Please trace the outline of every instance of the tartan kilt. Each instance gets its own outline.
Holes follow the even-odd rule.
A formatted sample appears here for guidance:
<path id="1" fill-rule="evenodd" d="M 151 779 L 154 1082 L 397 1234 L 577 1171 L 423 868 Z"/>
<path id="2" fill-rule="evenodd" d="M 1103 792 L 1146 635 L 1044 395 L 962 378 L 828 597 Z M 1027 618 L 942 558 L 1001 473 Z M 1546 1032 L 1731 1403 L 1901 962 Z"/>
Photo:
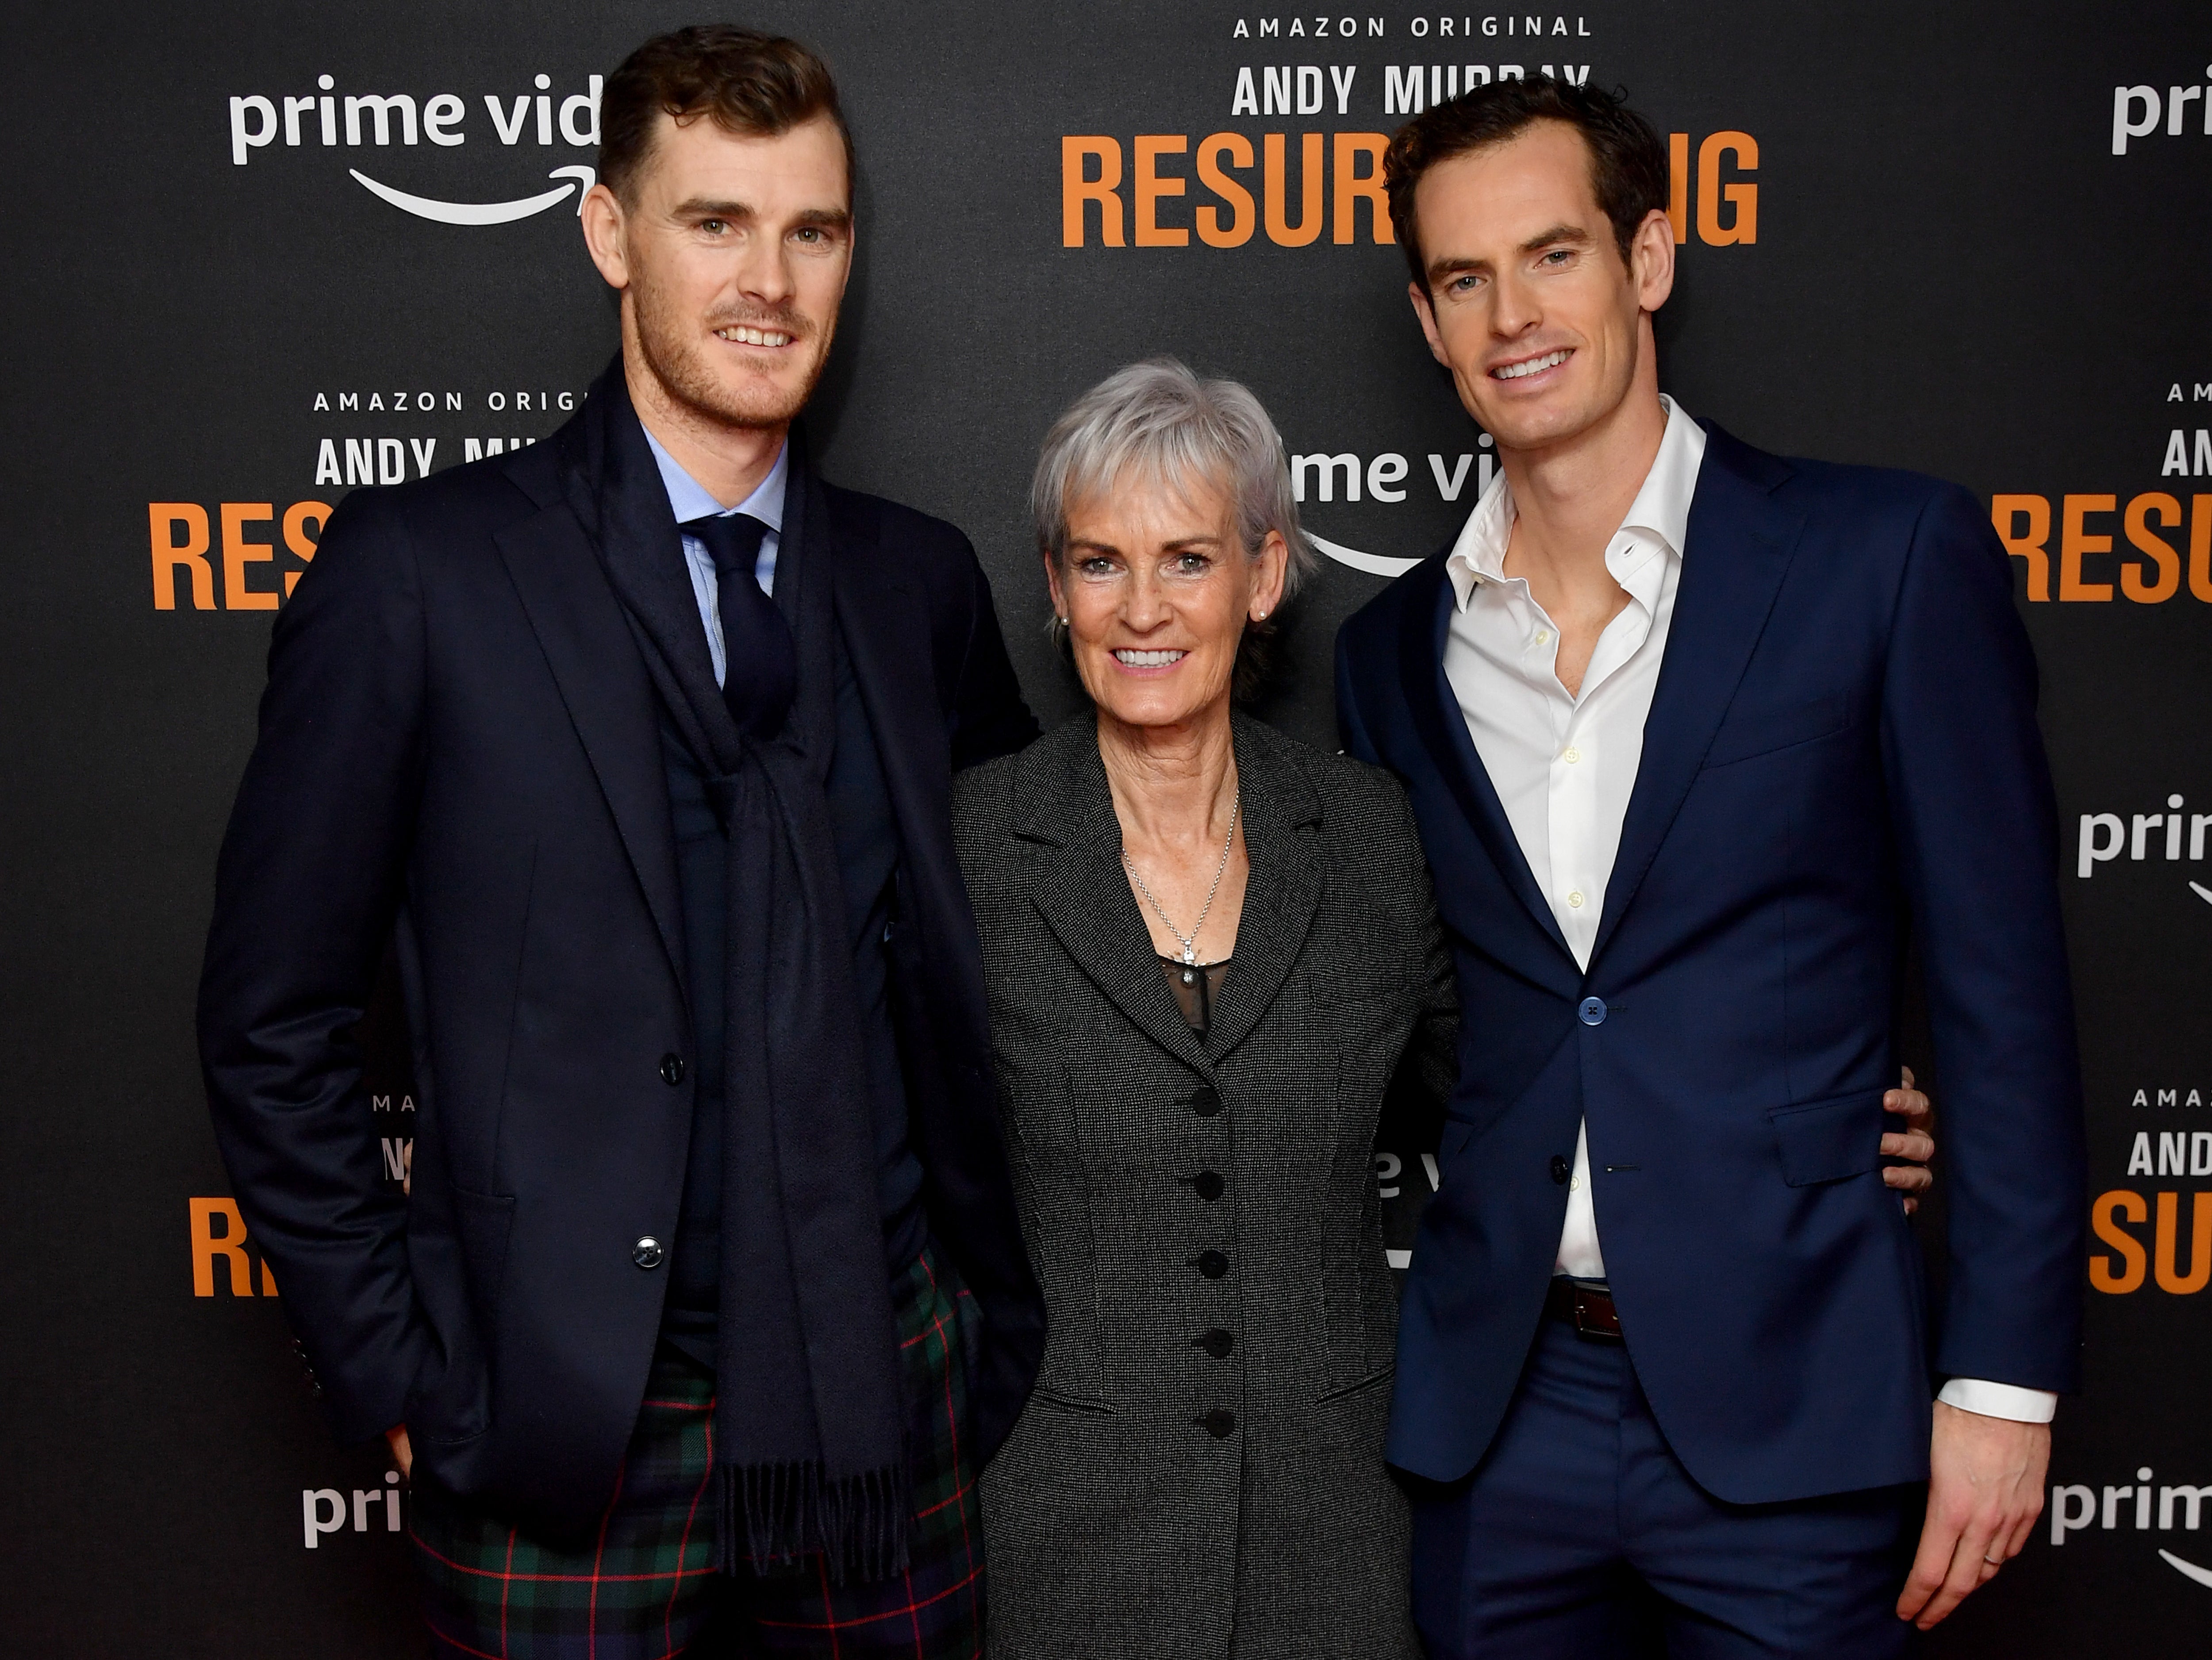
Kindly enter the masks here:
<path id="1" fill-rule="evenodd" d="M 908 1401 L 914 1514 L 909 1569 L 890 1580 L 833 1584 L 818 1554 L 772 1569 L 717 1574 L 712 1481 L 713 1374 L 668 1343 L 659 1345 L 614 1493 L 592 1543 L 571 1550 L 545 1545 L 428 1487 L 415 1494 L 410 1529 L 434 1652 L 472 1660 L 661 1660 L 678 1655 L 838 1656 L 841 1660 L 981 1660 L 985 1569 L 969 1433 L 967 1373 L 981 1335 L 981 1313 L 955 1273 L 933 1249 L 926 1250 L 891 1287 L 901 1339 L 901 1371 Z"/>

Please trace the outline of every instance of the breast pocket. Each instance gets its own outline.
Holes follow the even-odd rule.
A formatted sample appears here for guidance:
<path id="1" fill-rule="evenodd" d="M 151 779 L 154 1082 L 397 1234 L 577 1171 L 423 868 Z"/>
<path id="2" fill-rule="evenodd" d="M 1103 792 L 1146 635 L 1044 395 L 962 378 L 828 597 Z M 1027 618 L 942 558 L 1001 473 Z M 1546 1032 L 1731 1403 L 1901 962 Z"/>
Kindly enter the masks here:
<path id="1" fill-rule="evenodd" d="M 1809 744 L 1845 730 L 1850 725 L 1850 709 L 1847 700 L 1839 694 L 1781 706 L 1753 707 L 1732 710 L 1717 736 L 1705 763 L 1707 771 Z"/>

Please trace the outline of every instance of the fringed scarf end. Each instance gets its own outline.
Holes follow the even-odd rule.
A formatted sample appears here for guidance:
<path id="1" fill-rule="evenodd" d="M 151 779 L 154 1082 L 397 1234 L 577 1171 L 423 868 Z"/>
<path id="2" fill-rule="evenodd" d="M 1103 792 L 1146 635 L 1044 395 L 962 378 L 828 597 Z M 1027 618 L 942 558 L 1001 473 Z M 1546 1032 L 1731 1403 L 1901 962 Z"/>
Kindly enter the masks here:
<path id="1" fill-rule="evenodd" d="M 904 1458 L 895 1465 L 830 1481 L 817 1461 L 717 1468 L 717 1567 L 725 1573 L 785 1564 L 819 1553 L 833 1583 L 876 1581 L 902 1572 L 909 1566 L 910 1493 Z"/>

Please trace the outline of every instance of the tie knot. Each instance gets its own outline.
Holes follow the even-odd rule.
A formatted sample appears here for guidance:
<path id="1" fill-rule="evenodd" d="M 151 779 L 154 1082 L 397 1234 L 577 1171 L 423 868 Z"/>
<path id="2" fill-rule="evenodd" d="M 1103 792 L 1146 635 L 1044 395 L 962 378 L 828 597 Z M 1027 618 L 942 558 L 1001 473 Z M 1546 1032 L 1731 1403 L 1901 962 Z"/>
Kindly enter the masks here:
<path id="1" fill-rule="evenodd" d="M 682 531 L 699 540 L 708 551 L 720 577 L 738 569 L 749 577 L 755 575 L 760 548 L 770 528 L 762 520 L 743 514 L 710 515 L 684 522 Z"/>

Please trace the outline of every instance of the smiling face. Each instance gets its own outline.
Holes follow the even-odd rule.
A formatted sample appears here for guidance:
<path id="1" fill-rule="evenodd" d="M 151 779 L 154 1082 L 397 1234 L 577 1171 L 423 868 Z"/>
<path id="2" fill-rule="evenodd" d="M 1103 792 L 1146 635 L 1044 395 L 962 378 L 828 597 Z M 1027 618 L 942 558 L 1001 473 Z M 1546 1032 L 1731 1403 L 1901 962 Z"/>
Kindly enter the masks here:
<path id="1" fill-rule="evenodd" d="M 1674 242 L 1667 216 L 1655 210 L 1638 227 L 1624 264 L 1612 225 L 1595 198 L 1589 148 L 1579 132 L 1559 121 L 1539 120 L 1507 141 L 1441 161 L 1419 179 L 1415 210 L 1429 283 L 1412 285 L 1412 298 L 1434 356 L 1451 370 L 1463 405 L 1504 450 L 1538 451 L 1577 439 L 1621 408 L 1640 376 L 1657 386 L 1650 316 L 1671 290 Z"/>
<path id="2" fill-rule="evenodd" d="M 625 200 L 597 185 L 585 204 L 586 234 L 595 262 L 609 283 L 622 290 L 625 351 L 643 364 L 672 404 L 713 426 L 780 429 L 802 409 L 824 368 L 850 268 L 853 242 L 847 155 L 842 136 L 826 115 L 770 136 L 732 133 L 705 117 L 681 124 L 664 113 Z"/>
<path id="3" fill-rule="evenodd" d="M 1257 558 L 1248 556 L 1238 538 L 1235 506 L 1226 490 L 1200 480 L 1181 492 L 1162 481 L 1127 474 L 1114 485 L 1070 503 L 1065 562 L 1047 568 L 1057 613 L 1066 619 L 1076 670 L 1102 713 L 1129 727 L 1180 727 L 1228 714 L 1238 646 L 1248 619 L 1265 614 L 1280 603 L 1287 550 L 1281 535 L 1269 532 Z"/>

